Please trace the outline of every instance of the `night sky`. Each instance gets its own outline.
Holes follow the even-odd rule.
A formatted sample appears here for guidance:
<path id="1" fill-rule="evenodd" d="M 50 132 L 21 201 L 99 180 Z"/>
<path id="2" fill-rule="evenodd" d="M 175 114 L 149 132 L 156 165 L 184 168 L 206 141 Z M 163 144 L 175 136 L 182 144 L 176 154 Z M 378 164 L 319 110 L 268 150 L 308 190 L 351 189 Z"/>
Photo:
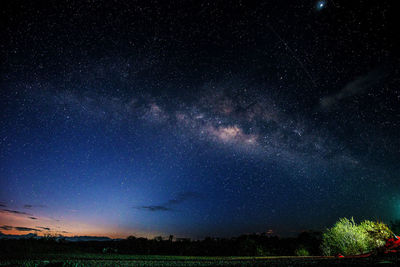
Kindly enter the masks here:
<path id="1" fill-rule="evenodd" d="M 101 1 L 29 1 L 7 0 L 0 3 L 0 231 L 5 234 L 36 234 L 89 235 L 116 237 L 170 235 L 193 238 L 237 236 L 244 233 L 267 232 L 283 236 L 294 235 L 306 229 L 322 230 L 332 225 L 339 217 L 390 221 L 400 218 L 400 64 L 391 15 L 394 8 L 390 1 L 349 1 L 345 0 L 307 1 L 276 0 L 266 1 Z"/>

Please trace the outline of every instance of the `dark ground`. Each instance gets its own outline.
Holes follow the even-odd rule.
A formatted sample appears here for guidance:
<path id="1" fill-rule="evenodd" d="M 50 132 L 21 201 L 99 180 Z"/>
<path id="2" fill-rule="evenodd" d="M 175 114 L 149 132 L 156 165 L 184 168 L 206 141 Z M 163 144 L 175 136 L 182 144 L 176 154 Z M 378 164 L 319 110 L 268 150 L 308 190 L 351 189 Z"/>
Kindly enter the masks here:
<path id="1" fill-rule="evenodd" d="M 287 257 L 283 256 L 277 257 L 198 257 L 176 256 L 138 255 L 121 255 L 115 254 L 111 255 L 93 254 L 60 254 L 58 255 L 51 254 L 47 255 L 36 255 L 29 259 L 16 259 L 0 260 L 0 266 L 378 266 L 398 266 L 400 261 L 398 256 L 373 257 L 363 258 L 346 258 L 324 257 L 313 256 L 309 257 Z"/>

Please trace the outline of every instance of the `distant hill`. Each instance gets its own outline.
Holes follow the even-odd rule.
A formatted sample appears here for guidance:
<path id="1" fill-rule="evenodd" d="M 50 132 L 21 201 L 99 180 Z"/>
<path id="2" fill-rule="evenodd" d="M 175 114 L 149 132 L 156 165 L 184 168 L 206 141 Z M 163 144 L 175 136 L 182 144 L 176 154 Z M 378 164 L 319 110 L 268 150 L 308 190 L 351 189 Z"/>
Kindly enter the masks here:
<path id="1" fill-rule="evenodd" d="M 87 241 L 110 241 L 115 240 L 108 237 L 104 237 L 90 236 L 76 236 L 72 237 L 62 237 L 64 240 L 72 242 Z"/>
<path id="2" fill-rule="evenodd" d="M 36 235 L 38 234 L 34 234 L 30 233 L 25 235 L 9 235 L 3 234 L 0 230 L 0 239 L 23 239 L 36 238 L 36 239 L 40 238 L 40 237 Z"/>
<path id="3" fill-rule="evenodd" d="M 56 240 L 63 240 L 71 242 L 76 242 L 95 241 L 110 241 L 115 240 L 108 237 L 92 236 L 78 236 L 68 237 L 60 235 L 56 237 Z M 41 236 L 37 236 L 39 235 L 31 233 L 24 235 L 9 235 L 5 234 L 0 231 L 0 239 L 31 239 L 29 238 L 39 239 L 44 238 Z M 120 239 L 115 239 L 118 240 Z"/>

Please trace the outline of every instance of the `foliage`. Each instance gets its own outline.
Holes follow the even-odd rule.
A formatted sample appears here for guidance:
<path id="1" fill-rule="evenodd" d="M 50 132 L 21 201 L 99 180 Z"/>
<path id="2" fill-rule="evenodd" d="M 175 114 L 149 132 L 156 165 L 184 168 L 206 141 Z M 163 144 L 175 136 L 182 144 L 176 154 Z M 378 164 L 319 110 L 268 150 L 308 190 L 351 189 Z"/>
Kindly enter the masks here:
<path id="1" fill-rule="evenodd" d="M 387 240 L 388 239 L 392 236 L 392 232 L 387 225 L 382 222 L 376 222 L 365 220 L 360 225 L 361 228 L 365 230 L 368 234 L 370 240 L 369 240 L 371 249 L 378 248 L 384 246 Z"/>
<path id="2" fill-rule="evenodd" d="M 323 255 L 334 255 L 338 254 L 349 255 L 355 255 L 369 252 L 383 246 L 391 234 L 391 232 L 387 225 L 381 222 L 374 222 L 366 220 L 358 225 L 354 222 L 354 219 L 341 218 L 332 228 L 325 230 L 327 231 L 323 234 L 322 247 Z"/>
<path id="3" fill-rule="evenodd" d="M 322 241 L 322 234 L 321 232 L 311 231 L 305 231 L 301 233 L 300 233 L 296 240 L 296 248 L 305 248 L 309 254 L 310 255 L 321 255 L 321 250 L 320 245 Z M 296 249 L 295 251 L 294 250 L 296 256 Z"/>
<path id="4" fill-rule="evenodd" d="M 303 247 L 298 247 L 300 248 L 296 249 L 295 254 L 297 256 L 309 256 L 310 254 L 308 250 L 307 249 Z"/>
<path id="5" fill-rule="evenodd" d="M 270 235 L 266 233 L 248 234 L 230 238 L 217 238 L 209 237 L 202 240 L 194 240 L 170 237 L 152 239 L 130 236 L 127 239 L 99 241 L 82 241 L 72 242 L 60 237 L 55 238 L 51 236 L 33 238 L 29 239 L 4 239 L 0 238 L 0 257 L 6 257 L 10 258 L 21 257 L 32 258 L 32 255 L 54 253 L 58 254 L 71 253 L 96 253 L 106 257 L 117 254 L 130 255 L 136 254 L 149 255 L 216 256 L 263 256 L 294 255 L 297 248 L 302 247 L 306 248 L 310 255 L 320 255 L 319 249 L 321 240 L 319 232 L 303 232 L 297 237 L 292 237 L 284 238 Z"/>
<path id="6" fill-rule="evenodd" d="M 344 255 L 352 255 L 364 253 L 369 250 L 368 243 L 368 236 L 366 232 L 362 229 L 355 223 L 353 218 L 350 220 L 346 218 L 341 218 L 334 226 L 326 231 L 323 235 L 322 250 L 325 255 L 335 255 L 340 253 Z"/>

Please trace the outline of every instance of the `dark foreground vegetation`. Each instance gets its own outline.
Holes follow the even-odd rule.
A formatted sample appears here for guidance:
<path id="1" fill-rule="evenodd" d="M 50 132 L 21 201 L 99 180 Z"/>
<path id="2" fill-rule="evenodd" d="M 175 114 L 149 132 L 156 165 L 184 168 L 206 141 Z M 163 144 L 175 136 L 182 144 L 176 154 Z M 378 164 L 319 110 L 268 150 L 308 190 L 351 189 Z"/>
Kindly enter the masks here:
<path id="1" fill-rule="evenodd" d="M 293 238 L 282 238 L 265 234 L 256 234 L 244 235 L 233 238 L 206 238 L 202 240 L 177 239 L 172 236 L 167 238 L 157 237 L 153 239 L 139 238 L 131 236 L 125 239 L 102 241 L 69 241 L 62 237 L 49 236 L 40 238 L 36 237 L 22 239 L 0 239 L 0 266 L 219 266 L 255 266 L 259 265 L 280 266 L 298 266 L 303 265 L 326 266 L 341 265 L 364 266 L 373 266 L 377 264 L 400 265 L 399 253 L 385 254 L 385 239 L 393 234 L 389 227 L 380 222 L 364 221 L 357 225 L 353 219 L 342 218 L 334 226 L 323 233 L 319 232 L 304 232 Z M 335 253 L 354 256 L 343 258 L 328 256 Z M 353 255 L 370 252 L 369 257 L 359 257 Z M 392 229 L 398 230 L 399 223 L 390 225 Z"/>
<path id="2" fill-rule="evenodd" d="M 300 234 L 297 238 L 281 238 L 264 234 L 243 235 L 239 237 L 226 239 L 220 238 L 206 238 L 202 240 L 179 239 L 175 241 L 172 236 L 166 239 L 159 237 L 153 239 L 139 238 L 131 236 L 126 239 L 119 240 L 101 241 L 70 242 L 63 239 L 54 237 L 21 239 L 0 240 L 0 250 L 3 255 L 10 257 L 48 253 L 85 253 L 108 254 L 165 255 L 198 256 L 259 256 L 300 255 L 304 256 L 313 255 L 320 255 L 321 233 L 317 232 L 305 232 Z"/>

